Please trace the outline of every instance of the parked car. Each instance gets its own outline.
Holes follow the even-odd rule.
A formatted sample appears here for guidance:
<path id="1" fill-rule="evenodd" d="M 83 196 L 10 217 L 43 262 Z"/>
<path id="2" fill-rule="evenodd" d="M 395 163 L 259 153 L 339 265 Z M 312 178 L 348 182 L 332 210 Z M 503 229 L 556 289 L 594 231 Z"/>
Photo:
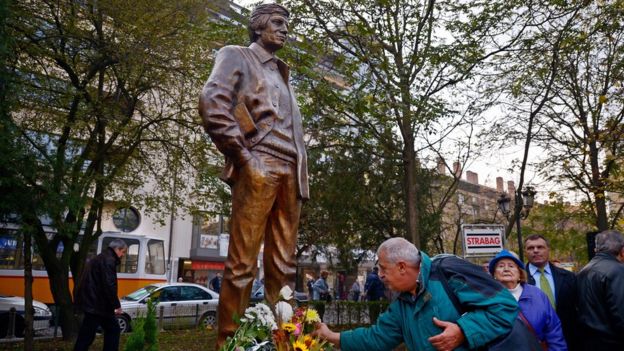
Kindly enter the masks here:
<path id="1" fill-rule="evenodd" d="M 11 308 L 16 308 L 15 327 L 15 336 L 23 338 L 24 332 L 25 299 L 23 297 L 0 295 L 0 338 L 6 338 L 8 333 L 10 318 L 10 313 Z M 36 300 L 33 300 L 34 315 L 33 328 L 35 332 L 49 328 L 52 317 L 52 313 L 46 304 Z"/>
<path id="2" fill-rule="evenodd" d="M 260 302 L 264 300 L 264 285 L 262 285 L 253 292 L 252 293 L 250 298 L 250 302 L 252 303 L 256 303 Z M 294 298 L 298 305 L 299 304 L 303 304 L 308 303 L 309 298 L 307 293 L 296 291 L 294 293 Z"/>
<path id="3" fill-rule="evenodd" d="M 212 290 L 200 285 L 189 283 L 159 283 L 146 286 L 128 295 L 121 298 L 121 307 L 124 312 L 116 317 L 122 332 L 127 332 L 131 330 L 131 322 L 138 317 L 145 317 L 147 313 L 147 301 L 150 297 L 157 303 L 156 318 L 160 319 L 160 312 L 162 308 L 163 328 L 185 328 L 197 326 L 212 327 L 216 326 L 219 295 Z"/>

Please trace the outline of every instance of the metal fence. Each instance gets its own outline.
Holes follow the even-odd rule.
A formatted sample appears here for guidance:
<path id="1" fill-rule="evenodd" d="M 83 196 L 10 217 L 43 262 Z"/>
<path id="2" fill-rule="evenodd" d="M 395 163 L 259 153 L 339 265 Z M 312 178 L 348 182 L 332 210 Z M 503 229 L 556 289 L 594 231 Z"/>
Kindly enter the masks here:
<path id="1" fill-rule="evenodd" d="M 17 341 L 23 339 L 25 325 L 23 311 L 18 311 L 13 307 L 8 311 L 0 312 L 0 341 L 2 342 Z M 47 337 L 55 337 L 60 334 L 60 330 L 58 330 L 58 320 L 53 317 L 58 315 L 52 306 L 53 315 L 51 320 L 49 317 L 41 319 L 36 316 L 33 325 L 34 333 L 36 338 Z"/>
<path id="2" fill-rule="evenodd" d="M 374 323 L 378 315 L 384 312 L 388 306 L 387 301 L 370 302 L 336 301 L 330 302 L 310 301 L 309 306 L 317 310 L 326 324 L 350 328 Z M 172 306 L 166 307 L 161 305 L 157 306 L 156 317 L 159 330 L 168 329 L 181 329 L 199 327 L 216 327 L 216 310 L 207 310 L 205 304 L 190 305 Z M 0 315 L 0 342 L 8 342 L 23 339 L 24 329 L 23 316 L 13 308 L 7 313 Z M 50 338 L 60 336 L 61 332 L 56 306 L 52 306 L 53 320 L 45 320 L 35 321 L 35 338 Z M 131 329 L 132 324 L 139 318 L 145 317 L 146 312 L 133 313 L 134 318 L 126 318 L 126 322 Z"/>
<path id="3" fill-rule="evenodd" d="M 179 329 L 197 327 L 216 327 L 216 310 L 207 309 L 205 305 L 199 304 L 187 305 L 167 307 L 161 305 L 157 307 L 156 314 L 158 329 Z"/>
<path id="4" fill-rule="evenodd" d="M 329 325 L 338 326 L 353 327 L 371 324 L 375 322 L 378 316 L 386 310 L 389 304 L 387 301 L 375 301 L 365 302 L 343 301 L 323 302 L 315 301 L 311 303 L 311 307 L 316 309 L 322 316 L 323 322 Z"/>

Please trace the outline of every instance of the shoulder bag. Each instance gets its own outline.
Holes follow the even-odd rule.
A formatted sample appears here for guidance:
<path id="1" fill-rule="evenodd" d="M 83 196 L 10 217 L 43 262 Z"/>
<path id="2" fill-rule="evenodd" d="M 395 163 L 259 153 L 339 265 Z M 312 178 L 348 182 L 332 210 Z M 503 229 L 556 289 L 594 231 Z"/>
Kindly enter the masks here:
<path id="1" fill-rule="evenodd" d="M 510 332 L 495 339 L 477 350 L 500 351 L 543 351 L 542 347 L 534 334 L 523 321 L 521 317 L 517 317 Z M 443 287 L 446 293 L 460 315 L 466 312 L 470 312 L 468 308 L 464 308 L 455 294 L 450 288 L 447 278 L 442 269 L 441 264 L 444 259 L 451 256 L 446 256 L 434 259 L 432 263 L 432 272 L 435 271 L 438 276 Z"/>

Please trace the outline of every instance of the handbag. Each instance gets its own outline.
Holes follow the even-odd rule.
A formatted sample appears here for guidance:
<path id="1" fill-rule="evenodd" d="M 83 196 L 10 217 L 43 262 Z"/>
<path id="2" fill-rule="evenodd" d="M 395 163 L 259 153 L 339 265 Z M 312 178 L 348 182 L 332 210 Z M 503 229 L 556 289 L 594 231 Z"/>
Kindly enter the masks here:
<path id="1" fill-rule="evenodd" d="M 520 312 L 518 317 L 515 319 L 510 332 L 493 340 L 477 350 L 502 351 L 544 351 L 534 332 L 530 330 L 523 320 L 523 316 Z M 440 281 L 447 295 L 460 315 L 470 311 L 463 307 L 455 294 L 450 288 L 447 279 L 440 266 L 442 261 L 451 255 L 438 258 L 434 258 L 432 265 L 432 270 L 440 277 Z"/>
<path id="2" fill-rule="evenodd" d="M 535 335 L 529 329 L 519 316 L 515 320 L 511 330 L 508 334 L 493 340 L 485 346 L 484 350 L 495 351 L 508 351 L 512 350 L 517 351 L 543 351 L 542 347 Z"/>
<path id="3" fill-rule="evenodd" d="M 548 351 L 548 345 L 546 341 L 544 340 L 539 340 L 539 339 L 536 332 L 530 323 L 526 318 L 522 312 L 521 310 L 518 315 L 518 316 L 524 323 L 531 333 L 535 336 L 539 343 L 543 351 Z"/>

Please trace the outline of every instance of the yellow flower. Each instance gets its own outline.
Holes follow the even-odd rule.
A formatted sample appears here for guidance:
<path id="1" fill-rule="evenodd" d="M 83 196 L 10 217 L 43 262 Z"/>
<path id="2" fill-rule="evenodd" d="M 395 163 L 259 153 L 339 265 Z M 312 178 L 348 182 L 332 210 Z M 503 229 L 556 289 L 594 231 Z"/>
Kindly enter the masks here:
<path id="1" fill-rule="evenodd" d="M 304 342 L 300 340 L 296 340 L 293 344 L 293 350 L 296 351 L 308 351 L 308 348 Z"/>
<path id="2" fill-rule="evenodd" d="M 294 332 L 297 328 L 297 326 L 293 323 L 283 323 L 281 327 L 282 327 L 283 330 L 289 333 L 290 333 Z"/>
<path id="3" fill-rule="evenodd" d="M 305 317 L 306 322 L 319 322 L 321 321 L 318 313 L 316 310 L 310 308 L 308 309 L 307 309 Z"/>
<path id="4" fill-rule="evenodd" d="M 316 346 L 317 342 L 314 338 L 309 335 L 305 335 L 304 338 L 303 342 L 310 348 L 312 348 Z"/>

